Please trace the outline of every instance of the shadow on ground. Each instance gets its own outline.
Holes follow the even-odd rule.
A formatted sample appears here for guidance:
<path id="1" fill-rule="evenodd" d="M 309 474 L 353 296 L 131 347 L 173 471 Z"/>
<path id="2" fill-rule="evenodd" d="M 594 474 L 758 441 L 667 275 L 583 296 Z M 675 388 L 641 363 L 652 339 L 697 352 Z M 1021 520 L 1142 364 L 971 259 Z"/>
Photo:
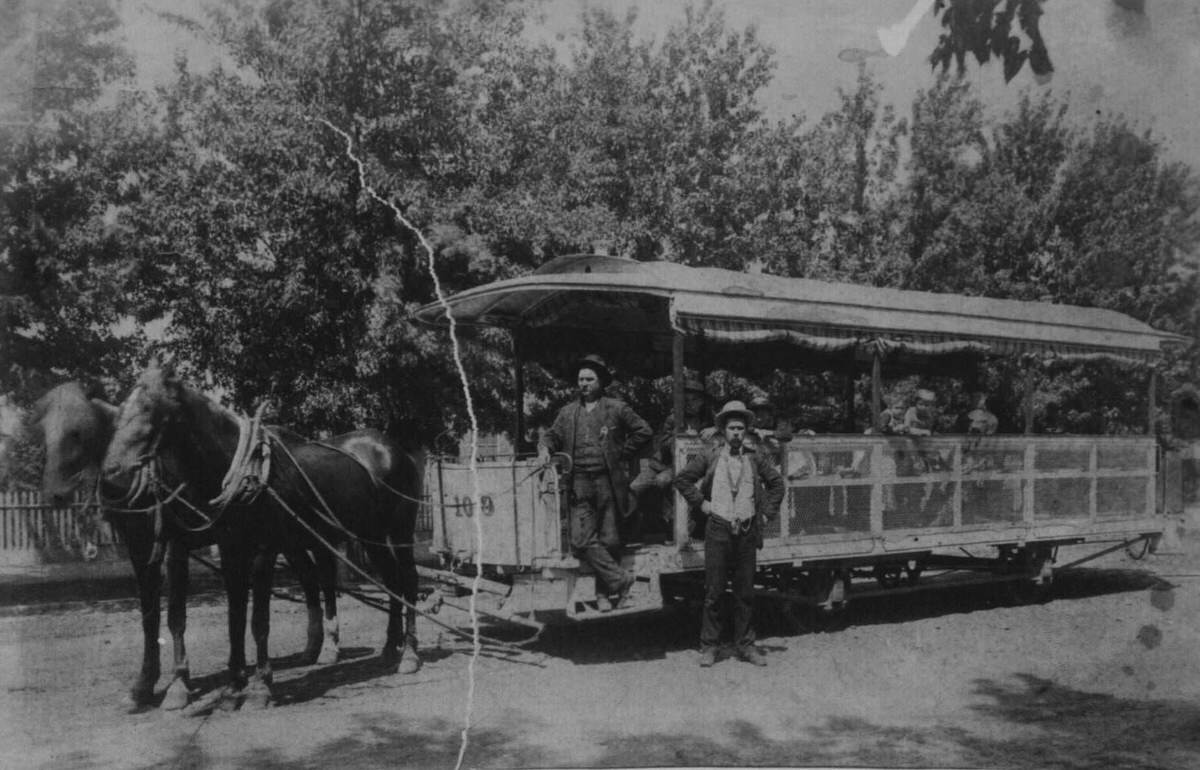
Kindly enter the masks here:
<path id="1" fill-rule="evenodd" d="M 183 740 L 176 751 L 178 759 L 168 764 L 173 768 L 200 768 L 233 766 L 272 769 L 348 767 L 352 768 L 453 767 L 459 753 L 462 724 L 438 718 L 415 723 L 399 724 L 387 714 L 356 715 L 349 730 L 339 738 L 304 752 L 299 759 L 286 752 L 256 748 L 233 756 L 226 754 L 214 758 L 193 735 Z M 463 762 L 463 767 L 501 767 L 528 768 L 561 766 L 551 760 L 543 747 L 524 741 L 520 735 L 538 731 L 528 724 L 515 724 L 510 728 L 475 728 L 470 733 L 469 748 Z"/>
<path id="2" fill-rule="evenodd" d="M 755 623 L 759 637 L 797 636 L 809 633 L 836 633 L 848 627 L 898 623 L 1013 606 L 1013 600 L 1001 584 L 942 587 L 921 592 L 865 597 L 850 602 L 844 611 L 831 615 L 810 607 L 801 607 L 766 596 L 756 600 Z M 663 658 L 669 653 L 698 647 L 700 606 L 696 603 L 679 605 L 657 613 L 575 623 L 564 619 L 557 625 L 549 625 L 531 651 L 581 664 L 602 664 Z M 1070 601 L 1111 594 L 1166 588 L 1170 585 L 1148 571 L 1128 569 L 1099 569 L 1077 568 L 1058 573 L 1049 602 Z M 496 626 L 484 631 L 493 637 L 517 639 L 529 633 L 525 630 Z"/>
<path id="3" fill-rule="evenodd" d="M 487 768 L 697 766 L 840 766 L 1004 768 L 1109 768 L 1135 770 L 1200 766 L 1200 705 L 1168 700 L 1133 700 L 1075 690 L 1023 673 L 1006 681 L 976 680 L 973 719 L 914 727 L 876 724 L 863 719 L 833 716 L 816 726 L 797 727 L 795 736 L 778 740 L 746 720 L 731 720 L 720 729 L 701 732 L 639 733 L 635 725 L 623 734 L 588 736 L 580 743 L 551 746 L 533 739 L 547 728 L 516 712 L 501 717 L 501 723 L 473 728 L 463 766 Z M 301 760 L 284 751 L 254 749 L 235 756 L 211 757 L 190 737 L 179 745 L 177 767 L 209 767 L 230 763 L 261 768 L 308 767 L 451 767 L 458 755 L 461 725 L 441 718 L 398 724 L 385 714 L 356 715 L 343 736 L 304 751 Z M 798 689 L 797 698 L 819 697 Z M 975 732 L 972 723 L 987 726 Z"/>
<path id="4" fill-rule="evenodd" d="M 601 766 L 658 765 L 859 765 L 892 767 L 1081 768 L 1099 767 L 1142 770 L 1200 766 L 1200 705 L 1186 701 L 1134 700 L 1066 688 L 1027 674 L 1019 674 L 1010 681 L 975 680 L 975 693 L 980 702 L 971 708 L 989 724 L 986 735 L 957 724 L 913 728 L 877 725 L 864 720 L 835 717 L 791 740 L 772 740 L 753 724 L 733 722 L 724 736 L 664 735 L 611 736 Z"/>

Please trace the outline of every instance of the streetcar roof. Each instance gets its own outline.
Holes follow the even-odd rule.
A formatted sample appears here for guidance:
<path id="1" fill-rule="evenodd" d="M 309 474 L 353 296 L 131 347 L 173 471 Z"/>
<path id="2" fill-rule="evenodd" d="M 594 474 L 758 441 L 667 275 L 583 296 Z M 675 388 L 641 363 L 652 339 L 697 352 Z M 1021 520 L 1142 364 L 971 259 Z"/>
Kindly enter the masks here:
<path id="1" fill-rule="evenodd" d="M 529 275 L 474 287 L 448 298 L 449 311 L 458 325 L 515 328 L 542 357 L 582 350 L 669 359 L 669 339 L 676 330 L 683 332 L 690 347 L 745 348 L 745 342 L 799 349 L 822 358 L 869 357 L 875 349 L 891 357 L 1031 354 L 1066 357 L 1100 356 L 1145 362 L 1158 360 L 1164 344 L 1185 341 L 1183 337 L 1158 330 L 1125 314 L 1106 309 L 906 290 L 758 274 L 664 262 L 641 262 L 617 257 L 578 255 L 556 258 Z M 417 321 L 445 326 L 447 308 L 437 301 L 414 311 Z"/>

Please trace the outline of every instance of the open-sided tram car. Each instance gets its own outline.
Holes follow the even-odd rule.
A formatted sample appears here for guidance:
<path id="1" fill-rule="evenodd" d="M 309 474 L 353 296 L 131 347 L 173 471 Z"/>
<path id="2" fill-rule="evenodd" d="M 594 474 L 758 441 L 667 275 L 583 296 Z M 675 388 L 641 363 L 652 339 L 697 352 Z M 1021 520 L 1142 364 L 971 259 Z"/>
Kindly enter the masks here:
<path id="1" fill-rule="evenodd" d="M 623 374 L 673 375 L 675 425 L 682 425 L 685 364 L 702 371 L 769 372 L 774 369 L 843 370 L 849 390 L 856 375 L 869 371 L 873 378 L 872 415 L 879 415 L 884 371 L 945 371 L 985 356 L 1110 357 L 1146 364 L 1132 368 L 1146 378 L 1147 432 L 1142 435 L 1033 435 L 1033 403 L 1026 404 L 1024 435 L 899 437 L 844 434 L 796 437 L 788 443 L 782 467 L 787 487 L 781 514 L 765 533 L 759 559 L 761 587 L 831 609 L 861 592 L 917 588 L 922 573 L 949 570 L 1041 589 L 1049 586 L 1058 546 L 1096 543 L 1097 554 L 1123 546 L 1156 547 L 1171 514 L 1162 505 L 1165 461 L 1152 430 L 1156 364 L 1165 345 L 1183 340 L 1119 313 L 1098 309 L 858 286 L 599 256 L 556 258 L 531 275 L 481 286 L 448 298 L 457 325 L 508 327 L 514 338 L 516 403 L 523 404 L 524 361 L 531 359 L 572 378 L 571 364 L 583 353 L 600 352 Z M 425 483 L 434 521 L 433 548 L 452 566 L 484 565 L 485 575 L 528 589 L 559 591 L 568 618 L 610 617 L 589 604 L 591 581 L 567 547 L 557 474 L 530 457 L 478 462 L 480 500 L 468 464 L 432 457 Z M 622 560 L 640 576 L 630 613 L 658 608 L 703 582 L 703 543 L 690 532 L 688 507 L 676 493 L 673 529 L 662 542 L 632 545 Z M 676 438 L 676 471 L 701 444 L 694 436 Z M 448 308 L 435 302 L 416 312 L 420 321 L 444 325 Z M 524 435 L 524 414 L 515 419 L 515 437 Z"/>

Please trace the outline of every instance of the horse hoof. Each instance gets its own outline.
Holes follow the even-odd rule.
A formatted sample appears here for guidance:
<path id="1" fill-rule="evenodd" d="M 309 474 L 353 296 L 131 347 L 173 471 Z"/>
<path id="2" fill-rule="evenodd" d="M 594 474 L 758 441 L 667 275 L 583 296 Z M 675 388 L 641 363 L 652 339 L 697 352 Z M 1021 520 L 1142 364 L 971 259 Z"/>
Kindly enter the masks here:
<path id="1" fill-rule="evenodd" d="M 399 674 L 413 674 L 420 670 L 423 664 L 414 648 L 409 647 L 404 650 L 401 658 L 399 662 L 398 671 Z"/>
<path id="2" fill-rule="evenodd" d="M 152 689 L 144 689 L 136 688 L 127 692 L 122 700 L 122 704 L 127 710 L 134 711 L 153 704 L 154 700 L 154 694 Z"/>
<path id="3" fill-rule="evenodd" d="M 335 646 L 327 644 L 322 647 L 319 655 L 316 659 L 317 665 L 330 665 L 336 663 L 339 658 L 339 649 Z"/>
<path id="4" fill-rule="evenodd" d="M 264 683 L 258 682 L 250 684 L 243 692 L 244 701 L 242 706 L 243 710 L 262 710 L 268 708 L 271 704 L 272 698 L 270 688 Z"/>
<path id="5" fill-rule="evenodd" d="M 227 685 L 217 693 L 214 702 L 214 706 L 215 710 L 225 712 L 232 712 L 239 709 L 245 699 L 247 687 L 245 686 Z"/>
<path id="6" fill-rule="evenodd" d="M 190 698 L 190 692 L 184 680 L 180 678 L 174 678 L 168 687 L 164 696 L 161 706 L 164 710 L 179 710 L 184 708 L 188 705 Z"/>

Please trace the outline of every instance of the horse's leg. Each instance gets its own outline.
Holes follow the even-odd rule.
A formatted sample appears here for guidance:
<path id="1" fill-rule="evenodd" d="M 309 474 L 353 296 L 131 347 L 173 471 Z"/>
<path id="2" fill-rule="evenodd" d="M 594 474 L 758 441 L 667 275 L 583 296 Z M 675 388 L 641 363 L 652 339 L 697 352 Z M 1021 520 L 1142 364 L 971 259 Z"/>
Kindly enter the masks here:
<path id="1" fill-rule="evenodd" d="M 246 630 L 248 594 L 248 580 L 252 553 L 246 546 L 239 544 L 227 544 L 222 546 L 221 556 L 227 595 L 227 610 L 230 650 L 228 666 L 232 686 L 236 689 L 244 688 L 246 681 L 245 634 Z"/>
<path id="2" fill-rule="evenodd" d="M 305 649 L 303 653 L 303 659 L 306 664 L 331 662 L 322 659 L 323 641 L 325 634 L 322 622 L 319 578 L 316 565 L 308 552 L 301 548 L 288 548 L 285 553 L 288 562 L 301 585 L 305 598 L 308 620 Z"/>
<path id="3" fill-rule="evenodd" d="M 262 547 L 255 555 L 253 566 L 253 610 L 251 618 L 251 631 L 256 647 L 256 670 L 247 691 L 246 708 L 264 708 L 271 702 L 270 686 L 273 679 L 268 642 L 270 626 L 270 603 L 275 563 L 278 553 L 275 547 Z"/>
<path id="4" fill-rule="evenodd" d="M 189 587 L 188 550 L 180 537 L 169 541 L 167 557 L 168 627 L 172 636 L 174 655 L 174 672 L 161 706 L 165 709 L 171 710 L 184 708 L 188 703 L 190 687 L 190 673 L 185 642 L 186 618 L 186 604 Z"/>
<path id="5" fill-rule="evenodd" d="M 400 654 L 400 646 L 403 640 L 402 613 L 402 604 L 390 595 L 387 630 L 385 642 L 381 652 L 381 657 L 385 666 L 391 667 L 399 664 Z M 399 579 L 398 564 L 391 550 L 385 546 L 372 544 L 364 547 L 383 585 L 392 593 L 397 593 Z"/>
<path id="6" fill-rule="evenodd" d="M 386 588 L 392 593 L 403 597 L 408 606 L 389 595 L 389 609 L 386 641 L 381 656 L 387 666 L 397 665 L 397 673 L 412 674 L 420 669 L 421 663 L 416 647 L 415 627 L 418 580 L 411 548 L 372 546 L 368 552 Z M 407 563 L 404 555 L 407 551 Z"/>
<path id="7" fill-rule="evenodd" d="M 137 706 L 145 705 L 153 701 L 155 685 L 160 675 L 159 642 L 160 614 L 160 593 L 162 574 L 161 563 L 148 563 L 154 537 L 147 529 L 144 533 L 142 528 L 130 527 L 125 533 L 129 556 L 134 572 L 137 587 L 143 634 L 143 659 L 140 671 L 136 676 L 129 692 L 130 705 Z"/>
<path id="8" fill-rule="evenodd" d="M 340 652 L 340 630 L 337 609 L 337 562 L 334 554 L 319 546 L 314 555 L 317 578 L 324 599 L 325 611 L 323 629 L 323 641 L 320 655 L 317 662 L 321 664 L 331 664 L 337 662 Z"/>
<path id="9" fill-rule="evenodd" d="M 422 666 L 417 649 L 416 622 L 417 616 L 415 607 L 418 600 L 419 577 L 416 566 L 413 542 L 411 532 L 406 542 L 400 544 L 392 550 L 397 563 L 400 591 L 408 605 L 404 609 L 404 645 L 398 673 L 409 674 L 417 672 Z"/>

